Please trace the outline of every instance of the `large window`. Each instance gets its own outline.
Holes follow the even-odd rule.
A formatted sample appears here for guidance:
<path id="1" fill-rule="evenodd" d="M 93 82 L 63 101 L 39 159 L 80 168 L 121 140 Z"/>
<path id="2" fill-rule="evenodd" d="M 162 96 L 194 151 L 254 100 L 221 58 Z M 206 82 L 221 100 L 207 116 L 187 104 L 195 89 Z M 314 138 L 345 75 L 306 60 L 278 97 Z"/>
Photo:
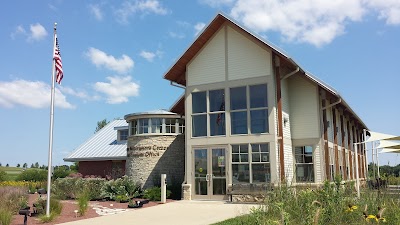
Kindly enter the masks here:
<path id="1" fill-rule="evenodd" d="M 148 123 L 149 119 L 145 118 L 147 119 L 139 119 L 138 122 L 138 134 L 141 134 L 148 133 Z"/>
<path id="2" fill-rule="evenodd" d="M 155 134 L 179 134 L 184 132 L 184 119 L 174 118 L 145 118 L 141 119 L 137 119 L 130 121 L 130 125 L 131 127 L 130 131 L 130 135 Z"/>
<path id="3" fill-rule="evenodd" d="M 260 144 L 246 144 L 232 145 L 232 179 L 233 183 L 261 183 L 270 182 L 271 177 L 270 176 L 269 145 L 268 143 L 262 143 Z"/>
<path id="4" fill-rule="evenodd" d="M 151 133 L 162 133 L 162 123 L 163 123 L 161 118 L 151 118 Z"/>
<path id="5" fill-rule="evenodd" d="M 313 159 L 313 150 L 312 146 L 302 146 L 300 147 L 295 147 L 295 157 L 296 163 L 295 161 L 296 173 L 296 181 L 299 182 L 314 182 L 314 178 Z"/>
<path id="6" fill-rule="evenodd" d="M 225 135 L 226 131 L 225 124 L 225 93 L 223 89 L 218 90 L 214 90 L 201 92 L 196 92 L 192 93 L 192 137 L 200 137 L 209 135 L 212 136 Z M 209 103 L 207 107 L 207 97 Z"/>
<path id="7" fill-rule="evenodd" d="M 119 130 L 118 133 L 118 137 L 119 135 L 118 140 L 121 141 L 126 141 L 128 138 L 128 131 L 127 129 L 125 130 Z"/>
<path id="8" fill-rule="evenodd" d="M 231 108 L 230 106 L 231 120 L 231 134 L 246 134 L 250 133 L 254 134 L 261 133 L 268 133 L 268 117 L 267 84 L 259 84 L 261 85 L 245 86 L 230 88 L 230 100 Z"/>

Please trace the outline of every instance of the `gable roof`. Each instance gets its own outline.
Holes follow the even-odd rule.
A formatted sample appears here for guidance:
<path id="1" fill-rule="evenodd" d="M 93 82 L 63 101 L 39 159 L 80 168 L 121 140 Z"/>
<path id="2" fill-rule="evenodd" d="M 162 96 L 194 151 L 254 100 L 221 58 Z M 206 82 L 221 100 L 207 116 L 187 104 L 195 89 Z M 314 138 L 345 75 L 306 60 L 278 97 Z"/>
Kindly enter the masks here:
<path id="1" fill-rule="evenodd" d="M 127 127 L 128 123 L 122 119 L 118 119 L 110 122 L 100 130 L 82 144 L 72 153 L 67 157 L 63 160 L 68 162 L 85 161 L 93 161 L 116 160 L 125 160 L 127 157 L 127 150 L 126 152 L 127 145 L 126 141 L 117 142 L 117 134 L 118 130 L 114 128 Z"/>
<path id="2" fill-rule="evenodd" d="M 253 40 L 269 47 L 273 53 L 277 54 L 278 56 L 292 64 L 295 68 L 297 67 L 302 74 L 311 81 L 317 84 L 318 86 L 332 94 L 341 100 L 341 104 L 356 118 L 363 127 L 367 128 L 367 127 L 354 111 L 350 107 L 340 94 L 335 89 L 304 69 L 287 54 L 270 42 L 247 29 L 223 13 L 218 13 L 214 18 L 203 30 L 190 46 L 164 75 L 164 79 L 174 82 L 181 85 L 186 86 L 186 79 L 185 75 L 186 71 L 186 66 L 196 55 L 220 28 L 225 22 L 249 34 L 253 39 Z M 184 96 L 176 102 L 181 104 L 175 104 L 170 110 L 178 113 L 185 112 L 181 109 Z"/>

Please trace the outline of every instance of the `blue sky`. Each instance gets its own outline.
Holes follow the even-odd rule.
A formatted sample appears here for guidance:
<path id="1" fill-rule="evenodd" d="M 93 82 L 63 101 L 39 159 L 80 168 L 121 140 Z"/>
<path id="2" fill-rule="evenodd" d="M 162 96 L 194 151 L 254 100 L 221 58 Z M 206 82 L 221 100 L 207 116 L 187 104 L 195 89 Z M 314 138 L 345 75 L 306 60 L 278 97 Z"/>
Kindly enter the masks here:
<path id="1" fill-rule="evenodd" d="M 54 122 L 54 136 L 53 165 L 65 164 L 61 159 L 66 156 L 94 133 L 97 121 L 118 118 L 130 113 L 156 109 L 168 109 L 182 93 L 182 89 L 170 86 L 162 77 L 175 61 L 193 41 L 199 31 L 219 12 L 223 12 L 243 25 L 281 48 L 296 60 L 302 67 L 332 86 L 340 93 L 371 130 L 400 136 L 399 102 L 400 90 L 399 54 L 400 50 L 400 0 L 363 0 L 329 1 L 291 0 L 287 1 L 269 0 L 203 0 L 183 1 L 179 0 L 85 1 L 26 1 L 16 0 L 3 2 L 0 8 L 0 113 L 0 163 L 14 166 L 18 163 L 32 163 L 47 164 L 49 128 L 49 114 L 52 61 L 53 29 L 54 22 L 58 22 L 57 31 L 65 75 L 61 86 L 56 85 L 56 104 Z M 381 155 L 381 164 L 400 164 L 400 158 L 397 154 Z"/>

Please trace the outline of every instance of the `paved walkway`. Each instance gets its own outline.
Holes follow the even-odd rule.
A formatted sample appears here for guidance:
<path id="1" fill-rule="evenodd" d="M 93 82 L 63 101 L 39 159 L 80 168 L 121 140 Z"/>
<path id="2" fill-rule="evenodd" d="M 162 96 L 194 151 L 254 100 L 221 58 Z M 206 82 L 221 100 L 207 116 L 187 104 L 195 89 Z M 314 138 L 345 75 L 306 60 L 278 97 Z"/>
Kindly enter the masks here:
<path id="1" fill-rule="evenodd" d="M 259 205 L 251 204 L 245 204 L 229 203 L 222 201 L 189 201 L 181 200 L 183 201 L 178 201 L 151 207 L 134 210 L 130 210 L 126 212 L 118 214 L 105 216 L 65 223 L 62 225 L 69 225 L 110 224 L 114 225 L 135 224 L 143 224 L 150 225 L 154 224 L 193 225 L 206 225 L 214 223 L 238 216 L 240 215 L 249 213 L 252 207 L 259 207 Z"/>

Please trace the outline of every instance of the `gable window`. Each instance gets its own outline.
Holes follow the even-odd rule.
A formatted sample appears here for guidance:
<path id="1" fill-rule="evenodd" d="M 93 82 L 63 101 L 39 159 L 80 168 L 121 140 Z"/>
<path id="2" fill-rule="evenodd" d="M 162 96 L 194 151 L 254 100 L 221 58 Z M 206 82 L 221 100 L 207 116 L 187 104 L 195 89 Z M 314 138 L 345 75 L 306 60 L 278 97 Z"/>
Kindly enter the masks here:
<path id="1" fill-rule="evenodd" d="M 118 140 L 121 141 L 126 141 L 128 138 L 128 130 L 119 130 L 118 133 L 118 137 L 119 135 Z"/>
<path id="2" fill-rule="evenodd" d="M 230 109 L 231 119 L 231 134 L 246 134 L 250 133 L 254 134 L 261 133 L 265 133 L 269 132 L 268 127 L 268 112 L 267 89 L 267 84 L 261 84 L 259 85 L 245 86 L 230 88 L 230 101 L 231 105 Z"/>
<path id="3" fill-rule="evenodd" d="M 225 93 L 223 89 L 213 90 L 209 91 L 197 92 L 192 93 L 192 137 L 201 137 L 209 135 L 212 136 L 225 135 L 226 131 L 225 124 Z"/>
<path id="4" fill-rule="evenodd" d="M 295 147 L 295 157 L 296 177 L 296 181 L 300 183 L 301 182 L 314 182 L 313 158 L 313 147 L 311 146 L 302 146 L 300 147 Z"/>
<path id="5" fill-rule="evenodd" d="M 233 183 L 263 183 L 270 182 L 271 178 L 270 176 L 269 147 L 269 143 L 261 143 L 259 144 L 246 144 L 232 145 L 232 179 Z"/>

